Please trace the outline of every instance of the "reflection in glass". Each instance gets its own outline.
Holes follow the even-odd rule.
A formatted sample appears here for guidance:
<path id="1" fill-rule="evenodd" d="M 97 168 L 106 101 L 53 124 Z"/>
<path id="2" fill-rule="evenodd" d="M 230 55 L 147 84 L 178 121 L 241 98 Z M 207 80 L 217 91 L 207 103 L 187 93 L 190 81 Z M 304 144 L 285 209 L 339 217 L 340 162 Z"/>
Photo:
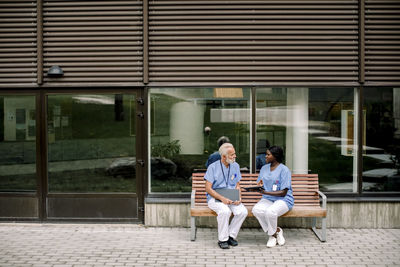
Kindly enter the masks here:
<path id="1" fill-rule="evenodd" d="M 250 166 L 250 88 L 204 88 L 200 89 L 186 88 L 152 88 L 150 92 L 150 110 L 151 158 L 151 164 L 150 171 L 152 192 L 191 192 L 191 186 L 190 177 L 195 169 L 205 171 L 205 164 L 210 154 L 218 150 L 217 139 L 222 136 L 227 136 L 235 147 L 237 156 L 237 161 L 241 167 L 249 170 Z"/>
<path id="2" fill-rule="evenodd" d="M 0 191 L 12 191 L 16 192 L 29 191 L 36 191 L 36 137 L 35 96 L 0 96 L 0 187 Z"/>
<path id="3" fill-rule="evenodd" d="M 353 191 L 355 187 L 353 175 L 354 121 L 354 89 L 332 88 L 321 89 L 313 88 L 257 88 L 257 94 L 256 98 L 257 108 L 256 112 L 257 128 L 256 136 L 257 142 L 257 159 L 263 157 L 267 145 L 276 145 L 284 147 L 285 153 L 285 158 L 284 162 L 294 174 L 314 173 L 318 174 L 322 191 L 337 191 L 342 192 Z M 255 167 L 259 169 L 262 164 Z"/>
<path id="4" fill-rule="evenodd" d="M 350 192 L 357 192 L 357 181 L 354 163 L 356 158 L 354 137 L 356 128 L 354 106 L 354 88 L 309 88 L 309 137 L 308 151 L 309 167 L 310 173 L 316 173 L 319 175 L 320 187 L 321 191 Z"/>
<path id="5" fill-rule="evenodd" d="M 49 192 L 136 192 L 136 187 L 136 148 L 136 129 L 135 125 L 136 103 L 134 95 L 120 94 L 109 94 L 105 95 L 48 95 L 47 123 L 48 129 L 48 168 Z"/>
<path id="6" fill-rule="evenodd" d="M 267 147 L 274 145 L 280 146 L 284 148 L 286 147 L 287 110 L 287 88 L 257 88 L 256 103 L 256 137 L 257 141 L 256 152 L 256 169 L 260 170 L 263 165 L 265 165 L 265 155 Z"/>
<path id="7" fill-rule="evenodd" d="M 364 99 L 364 108 L 366 111 L 366 143 L 363 160 L 363 191 L 400 191 L 400 88 L 365 88 Z"/>

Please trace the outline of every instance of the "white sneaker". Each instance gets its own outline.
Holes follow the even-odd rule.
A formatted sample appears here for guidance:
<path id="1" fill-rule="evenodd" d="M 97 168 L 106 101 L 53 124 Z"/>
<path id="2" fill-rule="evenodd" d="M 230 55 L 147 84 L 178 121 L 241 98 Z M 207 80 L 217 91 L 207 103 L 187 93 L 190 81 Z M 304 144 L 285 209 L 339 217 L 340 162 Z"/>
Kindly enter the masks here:
<path id="1" fill-rule="evenodd" d="M 277 243 L 281 246 L 285 244 L 285 238 L 283 236 L 283 230 L 279 227 L 277 227 L 281 230 L 278 232 L 277 233 Z"/>
<path id="2" fill-rule="evenodd" d="M 269 239 L 267 243 L 267 247 L 271 248 L 275 246 L 276 246 L 277 242 L 277 239 L 275 237 L 271 236 L 269 236 Z"/>

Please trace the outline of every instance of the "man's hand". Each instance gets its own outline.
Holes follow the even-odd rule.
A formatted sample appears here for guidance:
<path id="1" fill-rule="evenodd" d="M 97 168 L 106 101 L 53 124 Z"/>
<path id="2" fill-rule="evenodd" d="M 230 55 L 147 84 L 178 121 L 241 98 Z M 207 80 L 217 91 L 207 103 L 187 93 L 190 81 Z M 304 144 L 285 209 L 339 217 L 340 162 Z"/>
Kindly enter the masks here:
<path id="1" fill-rule="evenodd" d="M 241 202 L 241 200 L 238 200 L 232 203 L 235 205 L 239 205 Z"/>
<path id="2" fill-rule="evenodd" d="M 220 199 L 222 203 L 227 204 L 225 205 L 230 205 L 234 202 L 233 201 L 227 198 L 223 197 L 221 198 L 223 199 Z"/>

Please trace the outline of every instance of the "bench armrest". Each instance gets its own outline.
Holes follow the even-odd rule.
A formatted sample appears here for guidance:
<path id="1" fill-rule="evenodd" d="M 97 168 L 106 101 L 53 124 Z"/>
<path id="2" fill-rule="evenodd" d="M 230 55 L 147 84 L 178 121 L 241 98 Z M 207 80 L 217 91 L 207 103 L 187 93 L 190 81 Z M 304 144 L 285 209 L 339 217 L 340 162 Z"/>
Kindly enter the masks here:
<path id="1" fill-rule="evenodd" d="M 195 194 L 196 190 L 192 190 L 191 197 L 191 207 L 193 208 L 195 205 Z"/>
<path id="2" fill-rule="evenodd" d="M 326 195 L 322 193 L 322 192 L 318 190 L 318 194 L 322 197 L 322 208 L 326 209 L 327 203 L 327 199 Z"/>

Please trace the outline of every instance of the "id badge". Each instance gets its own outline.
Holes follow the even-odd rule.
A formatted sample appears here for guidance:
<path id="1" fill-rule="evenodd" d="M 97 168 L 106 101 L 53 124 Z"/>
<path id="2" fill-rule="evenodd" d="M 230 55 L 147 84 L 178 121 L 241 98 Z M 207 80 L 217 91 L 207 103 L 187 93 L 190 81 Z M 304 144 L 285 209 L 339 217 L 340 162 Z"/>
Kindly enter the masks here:
<path id="1" fill-rule="evenodd" d="M 277 185 L 275 184 L 273 184 L 272 189 L 272 191 L 277 191 Z"/>

